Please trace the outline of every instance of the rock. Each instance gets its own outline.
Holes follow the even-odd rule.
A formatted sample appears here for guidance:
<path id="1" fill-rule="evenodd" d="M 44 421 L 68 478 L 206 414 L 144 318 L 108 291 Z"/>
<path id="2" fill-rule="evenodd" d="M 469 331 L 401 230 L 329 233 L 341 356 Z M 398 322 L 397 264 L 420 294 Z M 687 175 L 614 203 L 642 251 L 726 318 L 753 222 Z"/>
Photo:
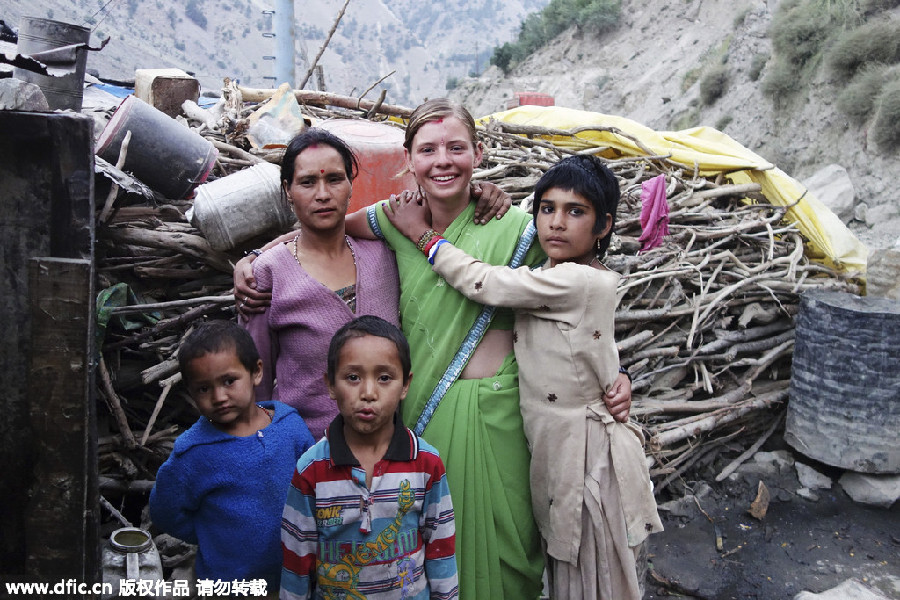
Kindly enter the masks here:
<path id="1" fill-rule="evenodd" d="M 820 489 L 830 489 L 832 486 L 832 480 L 828 477 L 809 466 L 798 462 L 795 466 L 801 485 L 811 490 Z"/>
<path id="2" fill-rule="evenodd" d="M 684 517 L 688 519 L 692 519 L 700 515 L 700 511 L 693 495 L 686 495 L 681 498 L 666 502 L 658 505 L 658 510 L 669 513 L 672 517 Z"/>
<path id="3" fill-rule="evenodd" d="M 900 474 L 878 475 L 866 474 L 848 471 L 840 478 L 839 483 L 846 493 L 856 502 L 890 508 L 900 496 Z"/>
<path id="4" fill-rule="evenodd" d="M 800 593 L 794 596 L 793 600 L 889 600 L 888 597 L 873 589 L 854 579 L 849 579 L 842 583 L 836 587 L 817 594 L 806 591 Z"/>
<path id="5" fill-rule="evenodd" d="M 753 461 L 760 465 L 770 465 L 774 467 L 773 474 L 785 473 L 790 467 L 794 465 L 794 459 L 788 451 L 780 450 L 772 452 L 757 452 L 753 457 Z"/>
<path id="6" fill-rule="evenodd" d="M 849 175 L 844 167 L 836 164 L 831 164 L 819 170 L 803 182 L 813 196 L 817 198 L 846 223 L 854 216 L 855 189 Z"/>
<path id="7" fill-rule="evenodd" d="M 806 487 L 804 487 L 797 490 L 796 494 L 800 497 L 813 502 L 817 502 L 819 500 L 819 496 L 814 492 Z"/>
<path id="8" fill-rule="evenodd" d="M 853 214 L 854 219 L 863 223 L 868 227 L 870 227 L 873 225 L 870 221 L 869 216 L 869 208 L 867 203 L 862 202 L 854 207 Z"/>
<path id="9" fill-rule="evenodd" d="M 50 108 L 43 93 L 38 85 L 13 78 L 0 79 L 0 110 L 8 110 L 42 112 L 49 112 Z"/>
<path id="10" fill-rule="evenodd" d="M 873 250 L 869 253 L 867 262 L 866 287 L 866 295 L 871 296 L 877 296 L 896 300 L 900 300 L 900 239 L 894 250 L 879 249 Z"/>

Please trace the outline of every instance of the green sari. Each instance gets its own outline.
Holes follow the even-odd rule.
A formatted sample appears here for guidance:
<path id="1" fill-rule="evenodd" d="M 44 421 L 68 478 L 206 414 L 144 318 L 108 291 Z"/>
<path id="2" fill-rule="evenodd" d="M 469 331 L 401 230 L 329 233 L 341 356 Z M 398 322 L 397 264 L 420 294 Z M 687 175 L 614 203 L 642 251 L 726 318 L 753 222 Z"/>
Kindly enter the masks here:
<path id="1" fill-rule="evenodd" d="M 538 598 L 542 588 L 543 561 L 538 530 L 533 519 L 529 483 L 529 455 L 519 408 L 518 367 L 511 352 L 493 377 L 475 380 L 455 380 L 443 397 L 421 436 L 439 450 L 447 471 L 454 506 L 456 526 L 456 551 L 459 573 L 460 597 L 464 600 Z M 380 205 L 371 209 L 370 222 L 377 217 L 376 233 L 381 233 L 396 255 L 401 285 L 400 307 L 402 327 L 411 347 L 413 377 L 407 397 L 400 405 L 404 421 L 411 427 L 418 421 L 434 389 L 482 311 L 483 306 L 467 299 L 435 274 L 421 252 L 388 222 Z M 522 232 L 532 219 L 530 215 L 515 207 L 500 220 L 492 220 L 484 226 L 473 224 L 474 204 L 470 204 L 443 234 L 444 238 L 477 258 L 496 265 L 508 264 Z M 512 329 L 513 316 L 510 310 L 497 308 L 489 328 Z M 524 258 L 524 264 L 537 265 L 545 256 L 536 243 Z"/>

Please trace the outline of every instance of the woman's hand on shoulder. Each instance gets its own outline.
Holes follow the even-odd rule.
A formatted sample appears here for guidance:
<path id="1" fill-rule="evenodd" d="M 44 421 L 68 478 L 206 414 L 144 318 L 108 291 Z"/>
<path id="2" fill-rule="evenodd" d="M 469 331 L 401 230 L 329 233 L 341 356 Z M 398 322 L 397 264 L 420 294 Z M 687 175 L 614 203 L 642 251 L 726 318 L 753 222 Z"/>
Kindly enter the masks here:
<path id="1" fill-rule="evenodd" d="M 629 417 L 632 398 L 631 393 L 631 383 L 628 377 L 623 373 L 619 373 L 610 390 L 604 397 L 604 402 L 612 417 L 618 422 L 627 422 Z"/>
<path id="2" fill-rule="evenodd" d="M 238 261 L 235 265 L 233 275 L 235 302 L 237 311 L 242 318 L 246 320 L 253 314 L 263 312 L 271 303 L 271 293 L 256 290 L 256 281 L 253 275 L 252 262 L 255 256 L 251 254 Z"/>
<path id="3" fill-rule="evenodd" d="M 418 241 L 424 232 L 431 228 L 431 213 L 427 203 L 419 192 L 407 190 L 391 196 L 384 209 L 385 216 L 402 234 L 414 242 Z"/>
<path id="4" fill-rule="evenodd" d="M 507 213 L 512 203 L 511 196 L 495 184 L 488 182 L 481 183 L 473 183 L 471 187 L 471 193 L 476 202 L 474 222 L 478 224 L 485 224 L 491 219 L 495 217 L 499 219 Z"/>

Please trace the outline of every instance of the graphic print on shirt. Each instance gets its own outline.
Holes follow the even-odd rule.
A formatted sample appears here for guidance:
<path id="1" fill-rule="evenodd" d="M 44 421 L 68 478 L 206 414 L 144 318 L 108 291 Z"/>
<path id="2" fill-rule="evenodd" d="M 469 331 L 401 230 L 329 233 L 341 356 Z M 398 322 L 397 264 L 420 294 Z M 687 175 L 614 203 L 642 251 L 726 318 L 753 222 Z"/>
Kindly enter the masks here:
<path id="1" fill-rule="evenodd" d="M 348 547 L 339 549 L 333 546 L 350 546 L 345 542 L 328 542 L 329 548 L 324 548 L 320 545 L 317 561 L 317 584 L 325 600 L 365 600 L 365 596 L 358 592 L 360 571 L 362 567 L 376 560 L 390 560 L 414 550 L 417 544 L 418 531 L 400 531 L 403 518 L 415 504 L 415 493 L 411 488 L 410 481 L 405 479 L 400 482 L 400 491 L 398 499 L 399 508 L 393 521 L 378 534 L 374 541 L 354 544 L 352 549 Z M 398 583 L 402 590 L 409 575 L 404 576 L 404 569 L 398 568 Z M 337 558 L 339 562 L 329 562 L 323 558 Z"/>

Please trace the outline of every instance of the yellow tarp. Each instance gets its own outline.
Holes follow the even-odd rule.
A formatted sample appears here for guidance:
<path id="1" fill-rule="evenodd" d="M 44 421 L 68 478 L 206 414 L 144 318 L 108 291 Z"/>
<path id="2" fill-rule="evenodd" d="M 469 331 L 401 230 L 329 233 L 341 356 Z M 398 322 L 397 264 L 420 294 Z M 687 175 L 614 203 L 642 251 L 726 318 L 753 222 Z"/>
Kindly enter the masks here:
<path id="1" fill-rule="evenodd" d="M 774 205 L 788 206 L 800 201 L 787 210 L 787 218 L 796 224 L 801 232 L 809 241 L 809 256 L 845 273 L 864 276 L 868 252 L 866 248 L 827 207 L 809 193 L 802 184 L 723 133 L 709 127 L 699 127 L 678 131 L 656 131 L 626 118 L 560 107 L 521 106 L 514 109 L 489 115 L 478 120 L 479 124 L 486 125 L 491 119 L 512 124 L 567 130 L 593 126 L 614 129 L 622 132 L 590 130 L 578 132 L 575 138 L 551 135 L 541 137 L 556 145 L 573 149 L 608 147 L 601 155 L 609 158 L 653 155 L 664 156 L 684 166 L 687 175 L 695 171 L 706 178 L 723 172 L 735 184 L 757 182 L 768 201 Z"/>

